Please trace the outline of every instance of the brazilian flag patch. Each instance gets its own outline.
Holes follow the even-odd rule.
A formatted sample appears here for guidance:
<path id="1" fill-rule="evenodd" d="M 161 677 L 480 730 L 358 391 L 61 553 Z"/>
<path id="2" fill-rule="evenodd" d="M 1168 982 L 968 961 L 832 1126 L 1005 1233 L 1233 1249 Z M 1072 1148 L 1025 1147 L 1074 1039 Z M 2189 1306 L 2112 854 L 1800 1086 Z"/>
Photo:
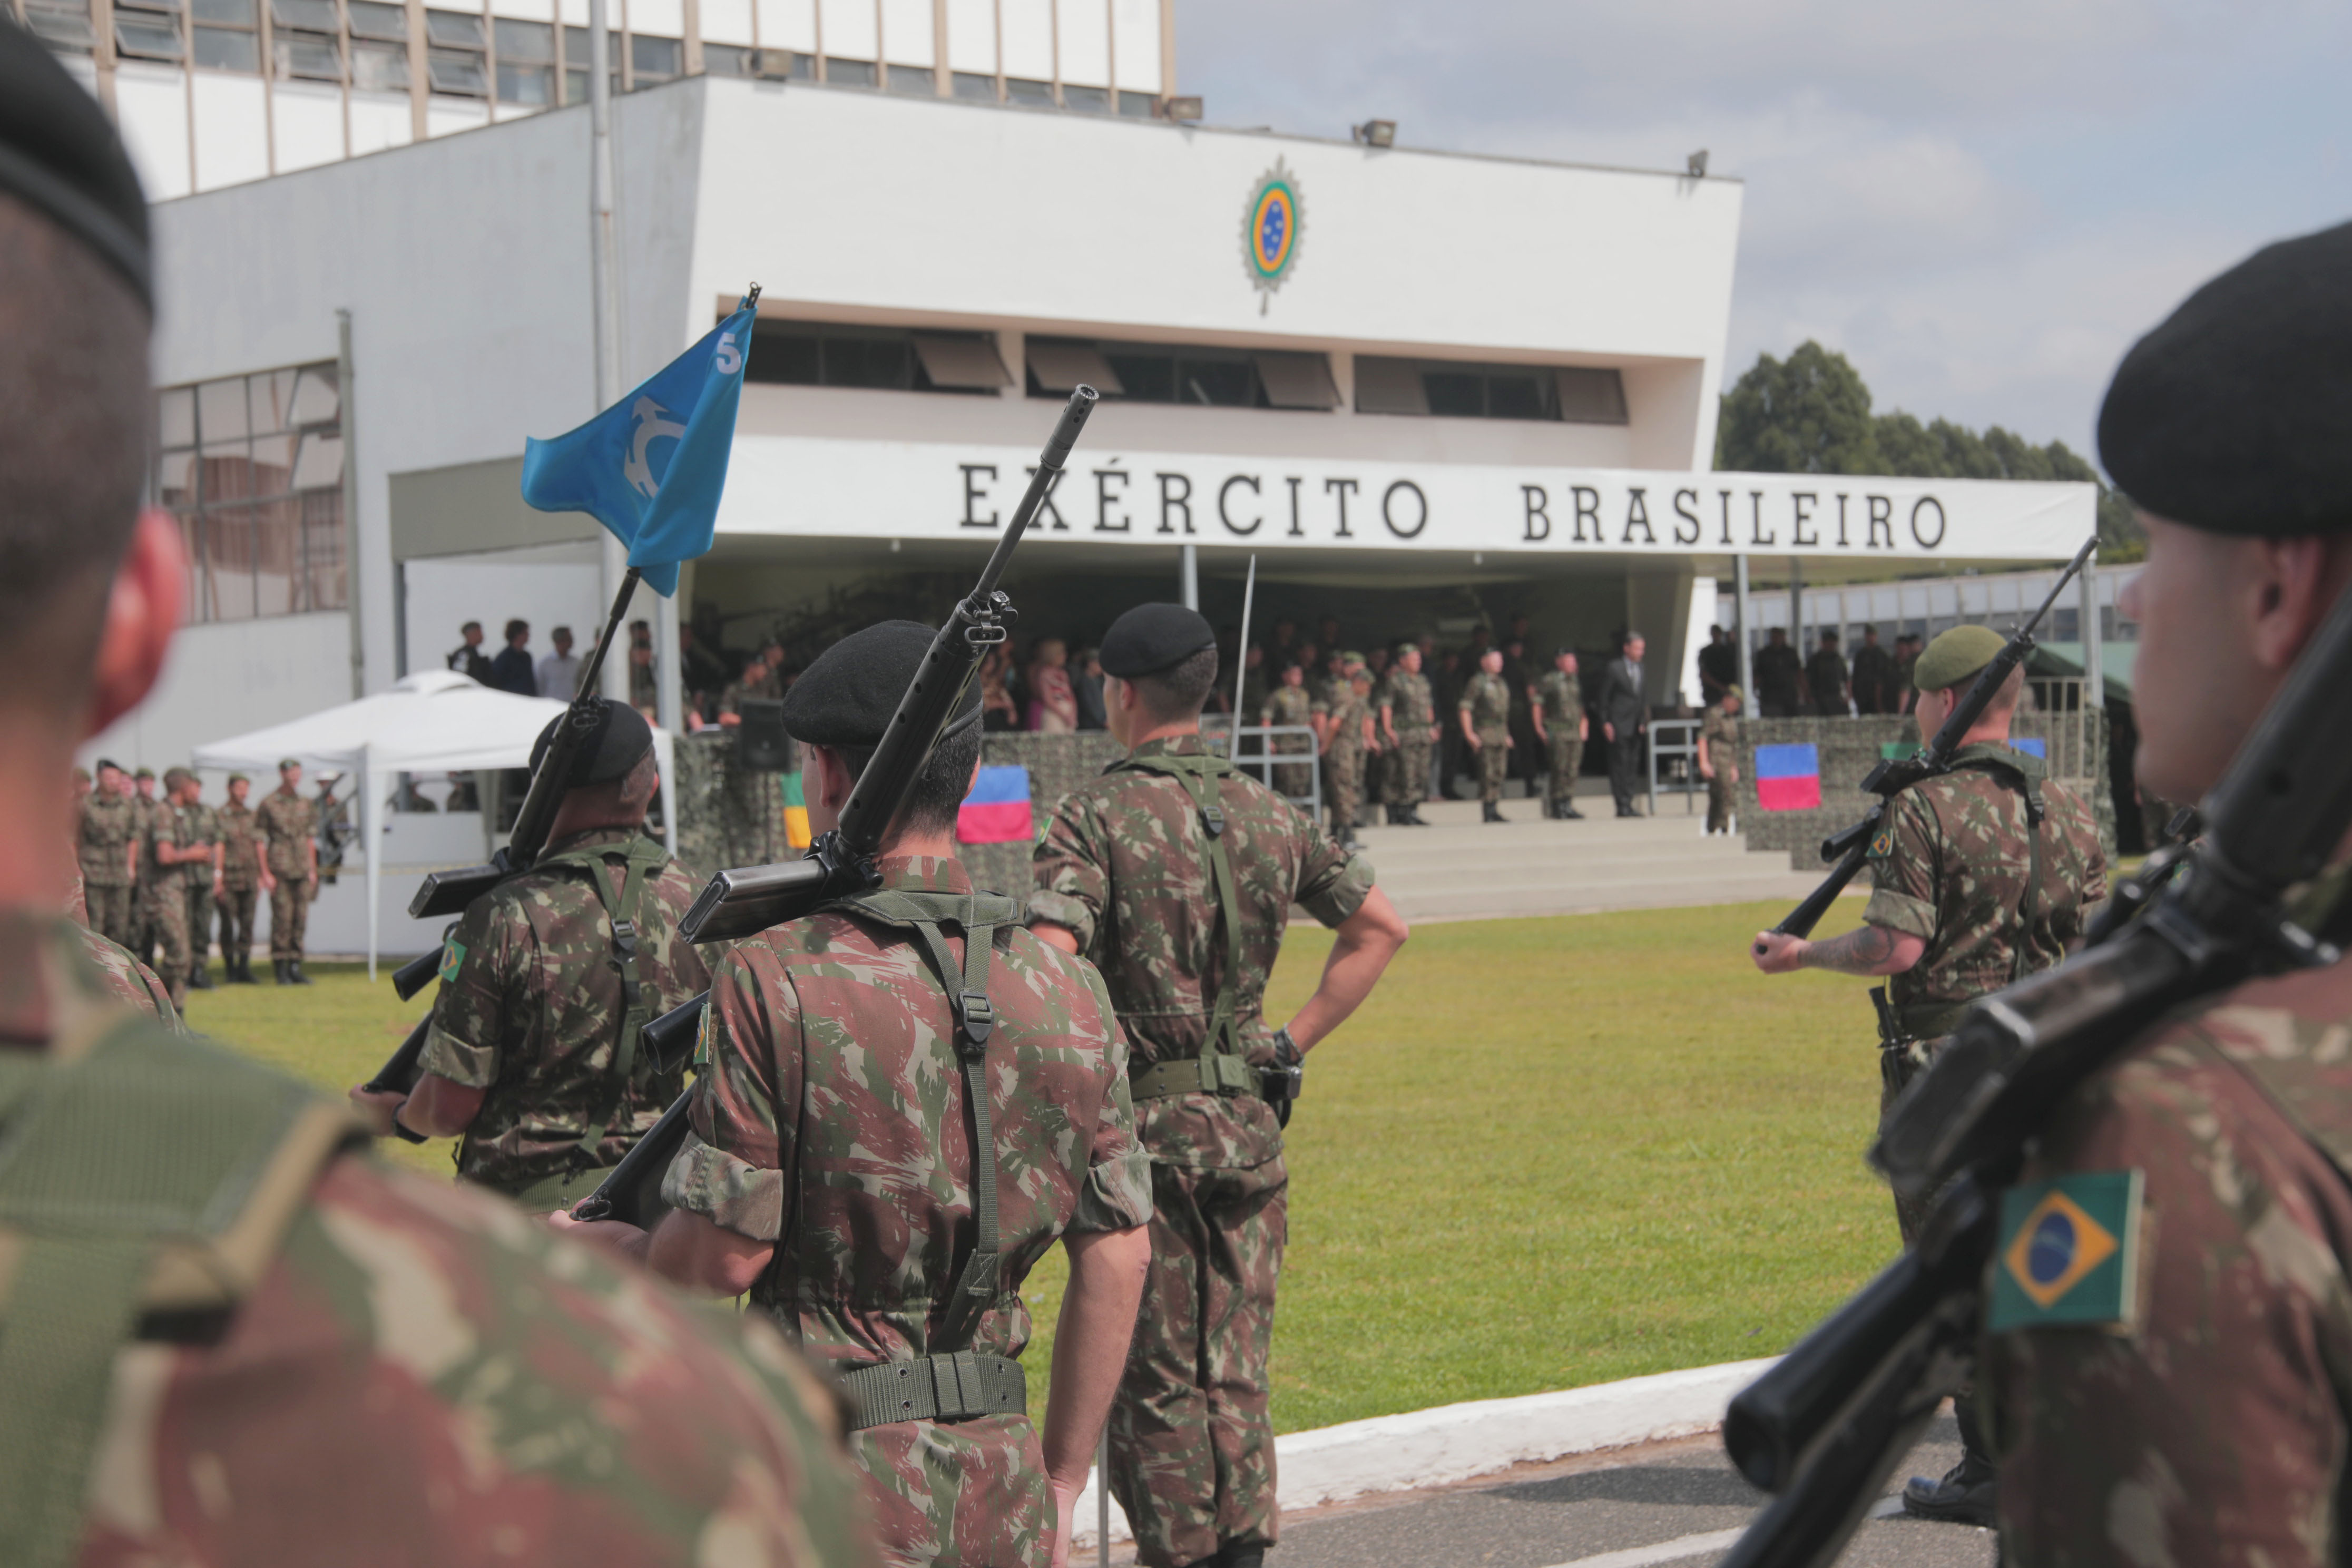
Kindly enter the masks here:
<path id="1" fill-rule="evenodd" d="M 692 1064 L 699 1073 L 708 1069 L 711 1061 L 713 1026 L 713 1008 L 706 1002 L 698 1023 L 698 1031 Z"/>
<path id="2" fill-rule="evenodd" d="M 1869 858 L 1885 858 L 1890 856 L 1895 843 L 1895 830 L 1892 825 L 1880 829 L 1871 841 L 1867 853 Z"/>
<path id="3" fill-rule="evenodd" d="M 467 950 L 465 944 L 452 934 L 445 940 L 444 952 L 437 977 L 444 983 L 455 983 Z"/>
<path id="4" fill-rule="evenodd" d="M 2131 1171 L 2070 1173 L 2046 1182 L 2021 1184 L 2003 1193 L 1999 1244 L 1992 1272 L 1988 1326 L 1993 1333 L 2044 1326 L 2130 1327 L 2136 1318 L 2144 1173 Z"/>

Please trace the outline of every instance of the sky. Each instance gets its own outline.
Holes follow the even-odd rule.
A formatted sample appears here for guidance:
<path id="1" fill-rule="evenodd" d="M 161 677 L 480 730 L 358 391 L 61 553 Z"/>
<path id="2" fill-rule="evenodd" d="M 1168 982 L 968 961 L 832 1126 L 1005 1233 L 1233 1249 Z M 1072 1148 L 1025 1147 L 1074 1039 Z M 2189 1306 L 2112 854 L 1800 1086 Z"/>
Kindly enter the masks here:
<path id="1" fill-rule="evenodd" d="M 1765 353 L 1780 356 L 1810 337 L 1847 354 L 1873 390 L 1876 406 L 2063 441 L 2089 458 L 2099 395 L 2121 355 L 2196 285 L 2269 240 L 2352 219 L 2352 6 L 2316 0 L 2212 0 L 2201 5 L 2083 0 L 1178 0 L 1179 89 L 1204 96 L 1210 122 L 1333 136 L 1368 117 L 1397 121 L 1399 145 L 1678 170 L 1689 151 L 1708 149 L 1711 173 L 1745 181 L 1744 213 L 1727 360 L 1727 383 Z"/>

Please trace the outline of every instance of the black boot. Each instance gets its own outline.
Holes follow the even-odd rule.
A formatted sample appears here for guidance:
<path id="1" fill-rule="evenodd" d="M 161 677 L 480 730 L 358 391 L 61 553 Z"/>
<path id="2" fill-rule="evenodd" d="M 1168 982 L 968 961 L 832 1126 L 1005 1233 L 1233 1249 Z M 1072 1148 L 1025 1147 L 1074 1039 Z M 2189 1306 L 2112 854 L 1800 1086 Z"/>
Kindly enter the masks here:
<path id="1" fill-rule="evenodd" d="M 230 977 L 236 984 L 255 984 L 258 983 L 253 972 L 249 953 L 239 953 L 236 960 L 235 972 Z"/>
<path id="2" fill-rule="evenodd" d="M 1913 1477 L 1906 1482 L 1903 1495 L 1906 1511 L 1918 1518 L 1990 1528 L 1997 1522 L 1996 1468 L 1987 1453 L 1973 1394 L 1965 1393 L 1953 1400 L 1962 1445 L 1962 1460 L 1942 1478 Z"/>
<path id="3" fill-rule="evenodd" d="M 273 959 L 273 975 L 276 984 L 284 985 L 290 984 L 288 973 L 289 964 L 287 961 L 282 959 Z"/>
<path id="4" fill-rule="evenodd" d="M 1266 1548 L 1261 1543 L 1227 1543 L 1208 1562 L 1216 1568 L 1263 1568 Z"/>
<path id="5" fill-rule="evenodd" d="M 1483 815 L 1482 821 L 1489 824 L 1504 822 L 1506 819 L 1500 812 L 1498 805 L 1492 803 L 1482 803 Z"/>
<path id="6" fill-rule="evenodd" d="M 1421 826 L 1431 826 L 1428 820 L 1420 814 L 1417 805 L 1406 808 L 1406 812 L 1403 820 L 1405 825 Z"/>
<path id="7" fill-rule="evenodd" d="M 187 987 L 192 990 L 210 990 L 215 988 L 208 974 L 208 967 L 205 963 L 199 962 L 192 965 L 187 977 Z"/>
<path id="8" fill-rule="evenodd" d="M 314 984 L 302 971 L 300 960 L 289 960 L 287 966 L 289 979 L 292 984 L 299 985 L 310 985 Z"/>

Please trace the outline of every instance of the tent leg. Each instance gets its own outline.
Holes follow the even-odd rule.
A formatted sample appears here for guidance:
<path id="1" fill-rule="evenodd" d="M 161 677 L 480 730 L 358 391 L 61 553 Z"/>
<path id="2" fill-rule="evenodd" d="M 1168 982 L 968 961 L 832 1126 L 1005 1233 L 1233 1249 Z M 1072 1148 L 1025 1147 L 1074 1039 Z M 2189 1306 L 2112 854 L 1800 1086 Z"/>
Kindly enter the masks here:
<path id="1" fill-rule="evenodd" d="M 367 973 L 371 984 L 376 980 L 380 919 L 379 900 L 382 855 L 382 792 L 379 776 L 371 760 L 363 760 L 361 773 L 362 795 L 361 817 L 365 838 L 364 879 L 367 906 Z"/>

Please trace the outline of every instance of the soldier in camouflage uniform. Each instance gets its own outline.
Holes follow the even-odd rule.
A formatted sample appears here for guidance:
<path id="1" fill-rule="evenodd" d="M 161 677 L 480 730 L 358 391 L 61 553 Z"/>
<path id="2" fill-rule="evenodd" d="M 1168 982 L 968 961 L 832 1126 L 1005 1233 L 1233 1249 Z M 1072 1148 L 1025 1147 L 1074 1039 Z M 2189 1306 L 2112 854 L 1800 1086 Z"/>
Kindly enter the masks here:
<path id="1" fill-rule="evenodd" d="M 2025 1321 L 1986 1331 L 1978 1377 L 2003 1466 L 2000 1519 L 2004 1559 L 2021 1568 L 2093 1563 L 2263 1564 L 2305 1568 L 2341 1561 L 2352 1531 L 2344 1480 L 2352 1425 L 2352 1085 L 2343 1045 L 2352 1020 L 2352 958 L 2254 981 L 2171 1013 L 2103 1062 L 2041 1130 L 2021 1175 L 2069 1197 L 2084 1184 L 2136 1172 L 2138 1268 L 2099 1300 L 2095 1270 L 2053 1299 L 2079 1326 Z M 2344 370 L 2352 332 L 2352 228 L 2340 227 L 2268 247 L 2200 289 L 2124 358 L 2098 420 L 2101 465 L 2137 504 L 2147 553 L 2117 607 L 2140 626 L 2135 679 L 2165 699 L 2142 707 L 2136 769 L 2149 793 L 2193 802 L 2211 790 L 2341 593 L 2352 558 L 2352 486 L 2342 459 L 2352 418 Z M 2306 930 L 2343 929 L 2341 856 L 2292 911 Z M 2021 1226 L 2000 1236 L 1993 1270 L 2021 1241 Z"/>
<path id="2" fill-rule="evenodd" d="M 1961 1016 L 1976 1000 L 2058 963 L 2081 937 L 2107 889 L 2104 854 L 2092 809 L 2074 791 L 2046 779 L 2040 759 L 2009 748 L 2010 726 L 2024 684 L 2021 667 L 1954 754 L 1951 773 L 1923 781 L 1895 796 L 1866 854 L 1874 886 L 1859 930 L 1824 942 L 1760 931 L 1753 942 L 1753 962 L 1768 974 L 1813 967 L 1889 979 L 1879 1004 L 1883 1111 L 1940 1052 Z M 1987 627 L 1963 625 L 1931 642 L 1915 668 L 1920 734 L 1930 740 L 2006 640 Z M 1914 1477 L 1905 1492 L 1906 1508 L 1921 1516 L 1984 1524 L 1993 1517 L 1995 1473 L 1969 1399 L 1960 1399 L 1963 1462 L 1941 1481 Z M 1897 1222 L 1907 1246 L 1926 1215 L 1917 1206 L 1897 1200 Z"/>
<path id="3" fill-rule="evenodd" d="M 783 655 L 780 646 L 772 642 L 763 645 L 746 666 L 740 677 L 723 689 L 719 705 L 719 724 L 730 726 L 740 723 L 740 706 L 746 700 L 776 700 L 783 694 L 781 669 Z"/>
<path id="4" fill-rule="evenodd" d="M 1439 734 L 1430 681 L 1423 670 L 1423 655 L 1418 645 L 1402 644 L 1380 696 L 1380 729 L 1392 758 L 1387 772 L 1386 801 L 1391 824 L 1427 826 L 1418 808 L 1426 795 L 1432 752 Z"/>
<path id="5" fill-rule="evenodd" d="M 184 773 L 180 806 L 188 830 L 190 846 L 206 851 L 202 861 L 184 861 L 182 868 L 185 927 L 190 946 L 190 960 L 186 983 L 189 989 L 213 989 L 207 972 L 212 936 L 212 917 L 221 877 L 221 830 L 217 811 L 203 804 L 201 781 L 192 772 Z"/>
<path id="6" fill-rule="evenodd" d="M 1097 783 L 1065 795 L 1035 851 L 1029 920 L 1041 937 L 1096 960 L 1127 1032 L 1140 1141 L 1152 1160 L 1151 1280 L 1111 1425 L 1108 1473 L 1149 1568 L 1255 1568 L 1278 1531 L 1266 1359 L 1286 1224 L 1287 1176 L 1280 1131 L 1289 1108 L 1281 1070 L 1344 1021 L 1369 992 L 1406 932 L 1362 856 L 1345 853 L 1300 812 L 1205 750 L 1197 721 L 1215 666 L 1208 622 L 1176 605 L 1149 605 L 1126 613 L 1103 641 L 1111 733 L 1131 750 Z M 1283 1030 L 1270 1031 L 1262 1014 L 1264 991 L 1294 902 L 1339 932 L 1319 988 Z M 1271 1068 L 1282 1110 L 1266 1100 Z"/>
<path id="7" fill-rule="evenodd" d="M 1531 707 L 1538 737 L 1548 749 L 1547 816 L 1562 819 L 1581 819 L 1582 814 L 1574 807 L 1574 794 L 1590 721 L 1583 704 L 1575 649 L 1564 647 L 1556 653 L 1555 668 L 1538 684 Z"/>
<path id="8" fill-rule="evenodd" d="M 517 1568 L 639 1568 L 724 1561 L 850 1568 L 871 1561 L 826 1422 L 829 1401 L 772 1331 L 701 1313 L 646 1279 L 530 1226 L 497 1200 L 383 1169 L 353 1150 L 357 1128 L 300 1084 L 227 1052 L 143 1024 L 79 958 L 80 937 L 47 898 L 0 906 L 0 1048 L 12 1085 L 0 1202 L 11 1215 L 11 1264 L 0 1292 L 8 1350 L 0 1359 L 0 1534 L 11 1561 L 39 1564 L 511 1563 Z M 154 407 L 146 375 L 145 207 L 106 114 L 30 33 L 0 26 L 0 183 L 38 175 L 60 216 L 30 200 L 0 197 L 0 473 L 8 480 L 0 645 L 22 710 L 0 789 L 0 848 L 25 887 L 66 887 L 73 864 L 57 819 L 74 742 L 122 718 L 164 663 L 186 582 L 178 523 L 141 505 Z"/>
<path id="9" fill-rule="evenodd" d="M 1702 777 L 1707 781 L 1709 804 L 1706 833 L 1731 833 L 1740 773 L 1739 713 L 1745 695 L 1736 684 L 1722 687 L 1717 702 L 1706 710 L 1698 735 L 1697 762 Z"/>
<path id="10" fill-rule="evenodd" d="M 78 859 L 90 914 L 89 926 L 113 942 L 126 947 L 135 934 L 131 910 L 134 886 L 135 820 L 126 778 L 118 765 L 103 759 L 98 763 L 96 788 L 77 805 L 76 844 Z"/>
<path id="11" fill-rule="evenodd" d="M 152 769 L 142 765 L 131 773 L 132 793 L 131 796 L 133 852 L 130 921 L 131 934 L 125 943 L 144 963 L 154 961 L 159 938 L 149 906 L 153 875 L 145 848 L 152 830 L 154 814 L 165 805 L 156 797 L 157 778 Z"/>
<path id="12" fill-rule="evenodd" d="M 140 846 L 140 909 L 144 931 L 157 951 L 156 971 L 164 977 L 175 1007 L 184 1007 L 190 963 L 190 939 L 186 923 L 185 879 L 188 868 L 200 861 L 209 865 L 210 849 L 195 847 L 182 797 L 192 776 L 176 768 L 168 771 L 168 794 L 146 811 Z"/>
<path id="13" fill-rule="evenodd" d="M 1342 847 L 1352 847 L 1364 797 L 1366 770 L 1370 750 L 1370 679 L 1367 670 L 1351 657 L 1349 674 L 1336 691 L 1328 710 L 1321 717 L 1326 738 L 1325 779 L 1333 836 Z"/>
<path id="14" fill-rule="evenodd" d="M 1457 708 L 1461 731 L 1478 762 L 1483 820 L 1491 824 L 1504 821 L 1498 803 L 1512 745 L 1508 726 L 1510 701 L 1508 687 L 1501 673 L 1505 656 L 1499 648 L 1489 648 L 1480 655 L 1478 670 L 1465 685 Z"/>
<path id="15" fill-rule="evenodd" d="M 274 977 L 278 984 L 310 984 L 301 970 L 308 910 L 319 884 L 315 806 L 298 793 L 302 772 L 298 759 L 289 757 L 279 763 L 280 787 L 264 798 L 255 813 L 255 824 L 265 844 L 259 883 L 269 896 L 272 918 L 271 944 Z"/>
<path id="16" fill-rule="evenodd" d="M 1306 688 L 1304 668 L 1297 663 L 1288 663 L 1280 670 L 1280 683 L 1268 697 L 1263 719 L 1268 726 L 1313 728 L 1311 698 Z M 1305 800 L 1314 788 L 1308 763 L 1278 763 L 1273 770 L 1274 788 L 1284 796 Z M 1304 754 L 1313 750 L 1316 742 L 1307 736 L 1276 736 L 1272 749 L 1280 755 Z"/>
<path id="17" fill-rule="evenodd" d="M 446 940 L 437 994 L 415 1093 L 351 1091 L 387 1132 L 394 1119 L 430 1137 L 463 1136 L 455 1156 L 459 1178 L 499 1192 L 536 1214 L 567 1207 L 590 1193 L 684 1089 L 683 1065 L 660 1072 L 637 1038 L 644 1024 L 700 994 L 710 979 L 701 956 L 676 930 L 699 887 L 644 830 L 646 810 L 658 783 L 651 729 L 635 709 L 604 698 L 601 722 L 581 747 L 544 848 L 530 869 L 476 898 Z M 532 753 L 536 770 L 564 716 L 543 729 Z"/>
<path id="18" fill-rule="evenodd" d="M 881 887 L 734 944 L 720 962 L 704 1021 L 688 1139 L 667 1172 L 662 1196 L 674 1206 L 648 1239 L 654 1269 L 710 1294 L 742 1293 L 842 1379 L 853 1413 L 852 1446 L 891 1563 L 980 1568 L 1045 1568 L 1067 1533 L 1132 1327 L 1148 1258 L 1149 1166 L 1135 1140 L 1124 1044 L 1098 975 L 1023 929 L 1014 899 L 977 891 L 953 853 L 953 823 L 978 766 L 980 704 L 975 683 L 881 848 Z M 829 831 L 933 639 L 928 627 L 891 621 L 850 636 L 815 660 L 786 697 L 784 726 L 807 749 L 811 827 Z M 1058 1237 L 1071 1274 L 1054 1349 L 1053 1394 L 1043 1442 L 1025 1414 L 1021 1355 L 1033 1331 L 1022 1281 Z"/>
<path id="19" fill-rule="evenodd" d="M 257 894 L 259 883 L 261 845 L 254 812 L 246 804 L 250 786 L 247 776 L 240 773 L 228 775 L 226 803 L 216 811 L 221 846 L 215 899 L 220 911 L 220 938 L 226 977 L 232 983 L 257 984 L 250 966 Z"/>

